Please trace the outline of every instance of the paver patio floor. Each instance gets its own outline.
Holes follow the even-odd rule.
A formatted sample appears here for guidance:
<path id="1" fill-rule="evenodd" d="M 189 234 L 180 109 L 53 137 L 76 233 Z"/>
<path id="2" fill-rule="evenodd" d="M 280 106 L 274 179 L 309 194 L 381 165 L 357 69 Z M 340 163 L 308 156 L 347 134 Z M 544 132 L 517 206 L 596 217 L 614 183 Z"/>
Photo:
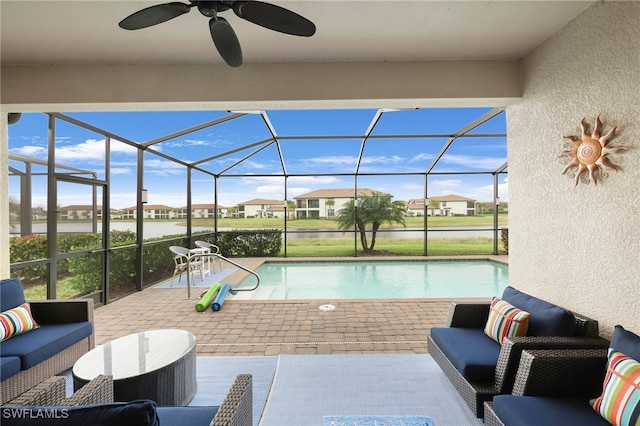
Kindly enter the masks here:
<path id="1" fill-rule="evenodd" d="M 132 333 L 151 329 L 176 328 L 192 331 L 197 337 L 197 354 L 204 356 L 246 356 L 250 355 L 364 353 L 427 353 L 426 339 L 431 328 L 444 325 L 448 314 L 451 299 L 392 299 L 262 301 L 226 300 L 220 311 L 214 312 L 210 309 L 199 313 L 194 308 L 202 289 L 193 289 L 189 300 L 185 288 L 147 288 L 141 292 L 137 292 L 103 306 L 97 307 L 94 312 L 96 345 Z M 326 304 L 334 304 L 335 310 L 323 311 L 318 308 Z M 236 283 L 243 277 L 234 275 L 224 282 Z"/>

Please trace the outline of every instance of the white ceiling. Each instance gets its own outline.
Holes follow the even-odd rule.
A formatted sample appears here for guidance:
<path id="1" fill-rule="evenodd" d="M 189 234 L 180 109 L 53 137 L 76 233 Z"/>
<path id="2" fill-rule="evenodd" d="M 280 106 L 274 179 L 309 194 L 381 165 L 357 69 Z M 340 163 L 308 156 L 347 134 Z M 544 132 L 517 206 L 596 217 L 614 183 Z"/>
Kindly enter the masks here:
<path id="1" fill-rule="evenodd" d="M 317 30 L 312 38 L 297 37 L 274 32 L 238 18 L 230 10 L 221 14 L 234 28 L 243 49 L 244 62 L 381 61 L 498 59 L 518 59 L 524 56 L 589 6 L 594 1 L 369 1 L 336 0 L 332 1 L 276 1 L 272 2 L 302 15 L 315 23 Z M 72 63 L 223 63 L 214 47 L 209 33 L 208 20 L 194 8 L 189 13 L 159 25 L 135 31 L 127 31 L 118 27 L 118 22 L 137 10 L 167 1 L 89 1 L 85 0 L 59 1 L 1 0 L 1 60 L 3 64 Z"/>

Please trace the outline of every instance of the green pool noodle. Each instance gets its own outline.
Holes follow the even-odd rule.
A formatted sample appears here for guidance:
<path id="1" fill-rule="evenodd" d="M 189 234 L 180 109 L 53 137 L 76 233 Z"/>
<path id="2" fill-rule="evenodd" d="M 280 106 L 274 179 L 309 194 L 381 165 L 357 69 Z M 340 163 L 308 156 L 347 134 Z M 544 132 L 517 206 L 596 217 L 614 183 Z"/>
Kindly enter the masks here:
<path id="1" fill-rule="evenodd" d="M 196 311 L 200 312 L 204 312 L 209 306 L 212 302 L 219 291 L 221 287 L 221 283 L 216 281 L 209 289 L 201 298 L 199 302 L 195 306 Z"/>

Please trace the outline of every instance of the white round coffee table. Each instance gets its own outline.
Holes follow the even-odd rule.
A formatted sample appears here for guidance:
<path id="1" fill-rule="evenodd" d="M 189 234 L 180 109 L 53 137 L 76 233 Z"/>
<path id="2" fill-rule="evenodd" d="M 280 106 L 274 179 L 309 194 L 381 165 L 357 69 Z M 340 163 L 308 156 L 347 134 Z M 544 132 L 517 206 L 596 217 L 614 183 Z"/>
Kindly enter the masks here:
<path id="1" fill-rule="evenodd" d="M 99 375 L 113 375 L 115 401 L 127 401 L 139 399 L 152 399 L 160 406 L 186 406 L 195 394 L 197 386 L 196 377 L 196 337 L 188 331 L 174 329 L 160 329 L 131 334 L 96 347 L 81 357 L 74 365 L 72 371 L 75 391 Z"/>

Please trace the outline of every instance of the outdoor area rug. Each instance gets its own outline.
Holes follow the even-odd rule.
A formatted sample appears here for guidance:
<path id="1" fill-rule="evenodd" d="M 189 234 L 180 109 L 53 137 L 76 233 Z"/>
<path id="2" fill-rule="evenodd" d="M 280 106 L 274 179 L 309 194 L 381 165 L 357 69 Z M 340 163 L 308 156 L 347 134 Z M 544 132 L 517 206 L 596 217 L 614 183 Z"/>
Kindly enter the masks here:
<path id="1" fill-rule="evenodd" d="M 253 424 L 257 425 L 262 414 L 273 379 L 277 363 L 277 356 L 248 356 L 246 357 L 197 357 L 196 366 L 198 387 L 196 394 L 188 406 L 208 406 L 221 404 L 238 374 L 251 374 L 253 389 Z"/>
<path id="2" fill-rule="evenodd" d="M 201 279 L 199 273 L 194 274 L 195 279 L 191 283 L 192 287 L 205 289 L 211 287 L 214 283 L 219 282 L 225 278 L 238 270 L 237 268 L 219 269 L 212 267 L 211 272 L 204 275 L 204 280 Z M 178 277 L 173 280 L 173 285 L 171 285 L 171 278 L 168 279 L 152 287 L 155 288 L 186 288 L 187 282 L 186 274 L 184 272 L 179 282 Z"/>
<path id="3" fill-rule="evenodd" d="M 429 417 L 425 416 L 325 416 L 324 419 L 323 426 L 434 426 Z"/>
<path id="4" fill-rule="evenodd" d="M 188 405 L 193 406 L 218 406 L 222 403 L 238 374 L 252 374 L 253 424 L 257 426 L 263 411 L 274 376 L 277 363 L 277 356 L 253 356 L 251 357 L 196 357 L 197 389 L 195 396 Z M 67 398 L 73 394 L 73 386 L 72 369 L 59 374 L 67 378 L 66 390 Z"/>
<path id="5" fill-rule="evenodd" d="M 262 426 L 278 426 L 323 425 L 326 416 L 428 416 L 435 426 L 450 426 L 483 425 L 482 421 L 476 418 L 431 357 L 425 354 L 380 354 L 360 355 L 334 354 L 330 355 L 280 355 L 274 380 L 260 424 Z"/>

